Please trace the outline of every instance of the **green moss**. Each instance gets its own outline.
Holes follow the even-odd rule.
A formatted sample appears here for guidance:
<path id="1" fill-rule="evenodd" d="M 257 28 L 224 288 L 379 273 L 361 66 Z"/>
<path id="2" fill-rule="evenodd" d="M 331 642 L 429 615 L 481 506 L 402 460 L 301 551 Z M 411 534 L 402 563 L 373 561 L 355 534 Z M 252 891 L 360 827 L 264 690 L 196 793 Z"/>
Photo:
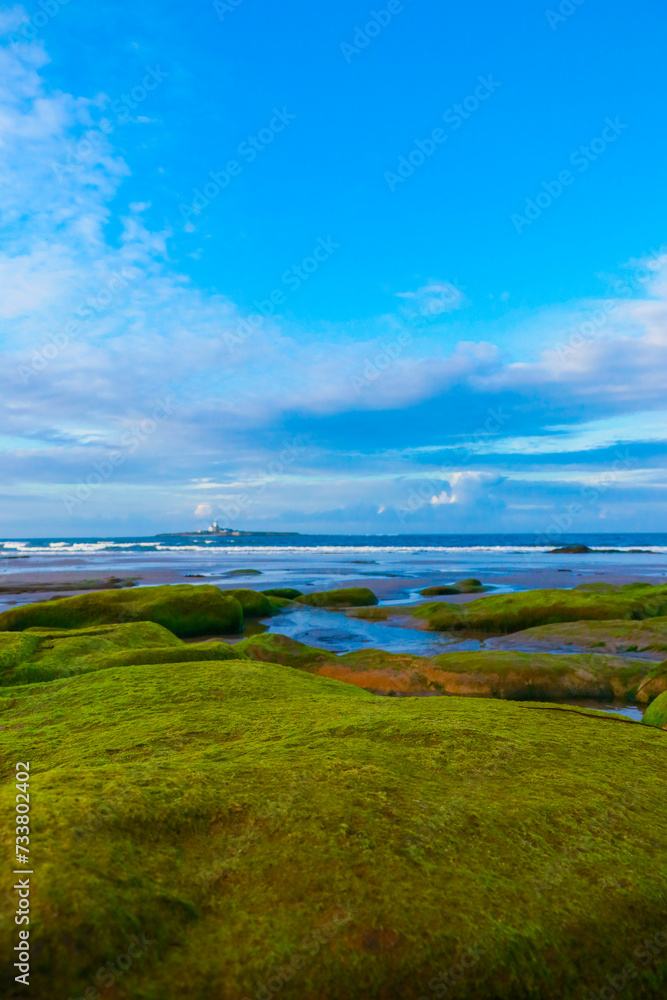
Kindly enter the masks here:
<path id="1" fill-rule="evenodd" d="M 273 588 L 262 592 L 267 596 L 281 598 L 289 600 L 294 600 L 302 595 L 302 592 L 293 588 Z"/>
<path id="2" fill-rule="evenodd" d="M 313 593 L 299 597 L 298 602 L 315 607 L 360 607 L 378 604 L 377 596 L 369 589 L 364 587 L 356 587 Z"/>
<path id="3" fill-rule="evenodd" d="M 245 617 L 259 618 L 271 616 L 274 609 L 271 602 L 263 593 L 247 589 L 239 589 L 224 592 L 236 598 L 242 606 Z"/>
<path id="4" fill-rule="evenodd" d="M 645 942 L 664 932 L 667 892 L 657 873 L 667 864 L 667 798 L 663 793 L 667 746 L 663 732 L 607 717 L 550 706 L 461 698 L 387 699 L 280 665 L 234 661 L 114 669 L 0 693 L 0 757 L 4 762 L 0 822 L 7 849 L 13 841 L 14 762 L 29 758 L 34 801 L 30 851 L 40 860 L 31 901 L 31 998 L 81 997 L 102 967 L 127 951 L 132 935 L 146 935 L 148 949 L 113 987 L 134 1000 L 266 997 L 276 983 L 283 1000 L 434 997 L 456 966 L 456 1000 L 586 999 L 602 990 Z M 662 996 L 667 985 L 667 950 L 656 948 L 650 965 L 639 962 L 622 995 L 629 1000 Z M 8 962 L 0 969 L 0 994 L 22 996 Z M 4 955 L 16 945 L 16 926 L 7 918 L 0 925 Z M 0 890 L 3 912 L 12 916 L 17 896 L 6 878 Z M 288 982 L 275 978 L 293 958 Z"/>
<path id="5" fill-rule="evenodd" d="M 667 617 L 645 619 L 641 621 L 632 620 L 582 621 L 540 626 L 521 631 L 501 640 L 503 648 L 521 648 L 529 650 L 554 649 L 564 646 L 571 646 L 582 650 L 599 649 L 613 654 L 634 651 L 655 654 L 652 659 L 662 659 L 667 649 Z M 489 645 L 493 645 L 495 640 L 489 640 Z"/>
<path id="6" fill-rule="evenodd" d="M 648 726 L 656 727 L 662 729 L 667 729 L 667 691 L 663 691 L 648 707 L 643 717 L 642 722 Z"/>
<path id="7" fill-rule="evenodd" d="M 460 676 L 461 682 L 442 680 L 443 690 L 455 693 L 475 694 L 518 700 L 547 701 L 577 698 L 584 699 L 634 701 L 641 685 L 652 672 L 652 665 L 649 661 L 633 660 L 598 654 L 541 654 L 506 651 L 481 650 L 470 652 L 455 652 L 434 657 L 432 662 L 446 673 Z M 667 687 L 667 675 L 662 676 Z"/>
<path id="8" fill-rule="evenodd" d="M 262 635 L 249 637 L 236 644 L 234 648 L 239 657 L 246 657 L 256 660 L 287 665 L 303 670 L 314 671 L 324 663 L 336 660 L 336 655 L 325 650 L 309 646 L 289 637 L 276 633 L 266 633 Z"/>
<path id="9" fill-rule="evenodd" d="M 20 631 L 32 627 L 75 629 L 96 625 L 136 621 L 149 621 L 162 625 L 179 637 L 218 634 L 229 634 L 243 630 L 243 611 L 239 602 L 233 597 L 224 594 L 215 586 L 176 585 L 178 586 L 141 587 L 130 590 L 104 591 L 24 606 L 0 613 L 0 631 Z"/>
<path id="10" fill-rule="evenodd" d="M 667 614 L 667 586 L 638 585 L 618 588 L 612 593 L 599 594 L 578 590 L 540 590 L 492 596 L 473 601 L 464 605 L 455 605 L 438 602 L 403 609 L 395 608 L 394 613 L 410 613 L 413 617 L 423 620 L 429 628 L 437 630 L 452 630 L 469 629 L 500 634 L 513 632 L 540 625 L 562 622 L 586 620 L 630 619 L 639 620 Z"/>
<path id="11" fill-rule="evenodd" d="M 122 625 L 100 626 L 71 631 L 35 629 L 22 633 L 0 633 L 0 685 L 11 685 L 49 681 L 59 678 L 101 669 L 119 657 L 121 662 L 153 662 L 149 659 L 140 659 L 154 650 L 179 653 L 188 649 L 184 643 L 162 626 L 147 622 Z M 4 650 L 10 650 L 13 641 L 16 655 L 8 657 L 2 655 Z"/>
<path id="12" fill-rule="evenodd" d="M 330 676 L 377 691 L 393 690 L 408 694 L 431 693 L 471 695 L 519 700 L 561 701 L 572 698 L 646 703 L 667 687 L 667 664 L 654 665 L 650 661 L 592 654 L 533 654 L 511 651 L 490 651 L 452 652 L 430 658 L 375 649 L 365 649 L 339 655 L 323 649 L 312 647 L 280 634 L 267 633 L 244 640 L 233 647 L 237 654 L 255 660 L 278 663 L 310 672 L 325 670 Z"/>
<path id="13" fill-rule="evenodd" d="M 419 592 L 423 596 L 435 596 L 451 594 L 452 595 L 485 592 L 493 588 L 483 585 L 478 579 L 470 578 L 458 582 L 450 586 L 435 586 L 423 589 Z"/>
<path id="14" fill-rule="evenodd" d="M 225 575 L 226 577 L 247 576 L 255 576 L 262 575 L 262 571 L 254 569 L 238 569 L 227 572 Z"/>

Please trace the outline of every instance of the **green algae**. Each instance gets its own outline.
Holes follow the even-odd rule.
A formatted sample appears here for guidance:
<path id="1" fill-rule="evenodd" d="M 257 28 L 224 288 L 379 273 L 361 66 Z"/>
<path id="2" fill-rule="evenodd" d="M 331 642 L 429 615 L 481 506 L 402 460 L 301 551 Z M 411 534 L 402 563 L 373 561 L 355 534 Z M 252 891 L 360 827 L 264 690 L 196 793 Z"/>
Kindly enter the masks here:
<path id="1" fill-rule="evenodd" d="M 271 601 L 267 596 L 260 592 L 248 589 L 237 589 L 223 592 L 230 595 L 238 600 L 243 609 L 244 616 L 255 618 L 270 617 L 273 613 L 274 607 Z"/>
<path id="2" fill-rule="evenodd" d="M 434 586 L 423 589 L 419 592 L 423 596 L 454 595 L 458 594 L 481 593 L 494 588 L 483 585 L 481 581 L 473 578 L 469 578 L 458 582 L 449 586 Z"/>
<path id="3" fill-rule="evenodd" d="M 515 632 L 537 626 L 571 621 L 628 619 L 637 620 L 667 615 L 667 585 L 656 586 L 640 584 L 614 588 L 613 592 L 600 593 L 580 590 L 540 590 L 490 596 L 462 605 L 433 602 L 410 607 L 393 609 L 394 615 L 407 614 L 423 621 L 426 627 L 435 630 L 457 630 L 468 629 L 499 634 Z"/>
<path id="4" fill-rule="evenodd" d="M 0 613 L 0 631 L 20 631 L 32 627 L 75 629 L 91 626 L 114 623 L 148 621 L 162 625 L 178 636 L 183 637 L 240 632 L 243 628 L 243 611 L 240 602 L 211 585 L 185 585 L 142 587 L 125 590 L 104 591 L 22 606 Z"/>
<path id="5" fill-rule="evenodd" d="M 298 602 L 314 607 L 361 607 L 378 604 L 378 598 L 370 589 L 363 587 L 354 587 L 313 593 L 299 597 Z"/>
<path id="6" fill-rule="evenodd" d="M 254 660 L 282 664 L 302 670 L 314 671 L 322 665 L 337 660 L 336 655 L 328 651 L 318 648 L 309 646 L 291 638 L 278 633 L 266 633 L 259 636 L 253 636 L 243 640 L 234 646 L 238 658 L 247 657 Z"/>
<path id="7" fill-rule="evenodd" d="M 395 675 L 396 679 L 388 688 L 413 694 L 422 693 L 460 694 L 519 700 L 554 701 L 577 698 L 604 701 L 611 700 L 646 703 L 667 688 L 667 664 L 654 665 L 649 661 L 594 654 L 532 654 L 513 651 L 473 651 L 445 653 L 431 658 L 376 649 L 363 649 L 339 655 L 275 633 L 245 639 L 233 647 L 239 656 L 282 664 L 315 673 L 329 666 L 331 676 L 357 684 L 353 674 L 364 674 L 363 686 L 370 690 L 388 689 L 382 677 Z"/>
<path id="8" fill-rule="evenodd" d="M 267 597 L 275 597 L 290 600 L 294 600 L 302 596 L 303 596 L 302 592 L 294 588 L 275 588 L 262 591 Z"/>
<path id="9" fill-rule="evenodd" d="M 657 697 L 647 709 L 642 719 L 644 724 L 662 729 L 667 729 L 667 691 L 665 691 Z"/>
<path id="10" fill-rule="evenodd" d="M 0 633 L 0 685 L 12 685 L 50 681 L 62 677 L 103 669 L 110 658 L 113 663 L 115 657 L 140 657 L 139 662 L 152 662 L 144 658 L 155 649 L 166 652 L 188 650 L 184 643 L 162 626 L 148 622 L 121 625 L 99 626 L 72 631 L 41 629 L 35 629 L 22 633 Z"/>
<path id="11" fill-rule="evenodd" d="M 501 640 L 503 648 L 522 648 L 530 650 L 551 649 L 568 646 L 583 650 L 594 649 L 613 654 L 633 651 L 652 655 L 651 659 L 663 659 L 667 649 L 667 616 L 640 620 L 580 621 L 540 626 L 515 633 Z M 495 640 L 488 640 L 492 646 Z"/>
<path id="12" fill-rule="evenodd" d="M 13 844 L 14 762 L 29 759 L 34 798 L 31 846 L 40 863 L 31 901 L 31 997 L 80 996 L 97 981 L 96 971 L 126 952 L 131 934 L 145 934 L 150 946 L 114 988 L 133 1000 L 253 999 L 276 987 L 284 1000 L 436 997 L 434 985 L 456 966 L 456 998 L 589 1000 L 630 960 L 638 971 L 622 992 L 630 1000 L 661 996 L 667 983 L 667 951 L 658 949 L 647 966 L 635 952 L 666 929 L 667 891 L 658 873 L 667 863 L 667 800 L 662 792 L 667 743 L 661 731 L 584 711 L 479 699 L 378 699 L 358 689 L 277 664 L 231 660 L 112 669 L 0 693 L 3 839 Z M 9 998 L 22 995 L 7 964 L 0 971 L 0 992 Z M 17 937 L 13 919 L 0 922 L 0 939 L 9 955 Z M 0 897 L 3 915 L 15 910 L 15 894 L 5 879 Z"/>

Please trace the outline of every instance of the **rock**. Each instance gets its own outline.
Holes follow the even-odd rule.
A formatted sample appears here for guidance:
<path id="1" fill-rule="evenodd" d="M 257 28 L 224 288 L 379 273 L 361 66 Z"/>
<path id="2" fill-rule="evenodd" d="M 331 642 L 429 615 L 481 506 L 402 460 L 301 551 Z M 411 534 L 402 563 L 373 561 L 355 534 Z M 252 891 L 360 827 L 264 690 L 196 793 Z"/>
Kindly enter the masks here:
<path id="1" fill-rule="evenodd" d="M 643 724 L 667 730 L 667 691 L 663 691 L 648 707 L 642 719 Z"/>
<path id="2" fill-rule="evenodd" d="M 665 996 L 665 896 L 660 874 L 667 862 L 667 797 L 664 793 L 664 742 L 658 733 L 625 720 L 577 709 L 477 698 L 380 699 L 349 685 L 277 664 L 238 659 L 98 671 L 63 682 L 0 691 L 0 717 L 6 796 L 14 807 L 15 764 L 28 749 L 36 794 L 36 846 L 44 845 L 38 880 L 40 920 L 30 922 L 31 998 L 82 997 L 100 970 L 144 932 L 149 952 L 115 983 L 115 997 L 192 998 L 227 997 L 341 998 L 445 996 L 456 1000 L 609 997 L 621 978 L 618 1000 Z M 14 917 L 0 922 L 2 953 L 10 956 L 18 941 Z M 645 941 L 654 945 L 647 968 L 631 951 Z M 622 968 L 627 959 L 635 960 L 638 976 L 631 982 Z M 18 994 L 5 967 L 4 995 Z"/>
<path id="3" fill-rule="evenodd" d="M 0 614 L 0 631 L 22 631 L 30 627 L 77 629 L 98 625 L 145 621 L 162 625 L 177 636 L 186 637 L 202 635 L 229 634 L 242 631 L 244 622 L 242 604 L 232 595 L 223 593 L 216 586 L 179 584 L 174 586 L 140 587 L 129 590 L 117 590 L 103 591 L 14 608 Z"/>
<path id="4" fill-rule="evenodd" d="M 245 589 L 237 589 L 222 592 L 231 595 L 239 601 L 243 609 L 245 617 L 259 618 L 272 616 L 274 609 L 268 597 L 262 593 L 253 590 Z"/>
<path id="5" fill-rule="evenodd" d="M 290 600 L 294 600 L 297 598 L 302 596 L 302 592 L 293 588 L 274 588 L 262 591 L 267 597 L 275 597 Z"/>
<path id="6" fill-rule="evenodd" d="M 550 549 L 548 554 L 581 554 L 590 553 L 594 550 L 585 545 L 571 545 L 551 550 Z"/>
<path id="7" fill-rule="evenodd" d="M 613 655 L 630 653 L 656 661 L 663 661 L 667 655 L 667 617 L 646 618 L 642 621 L 632 620 L 583 621 L 539 626 L 486 641 L 486 649 L 513 649 L 527 651 L 553 651 L 609 653 Z"/>
<path id="8" fill-rule="evenodd" d="M 479 580 L 471 578 L 457 582 L 453 585 L 437 586 L 426 588 L 420 591 L 420 595 L 426 597 L 430 596 L 451 595 L 486 592 L 492 588 L 488 586 L 484 586 Z"/>
<path id="9" fill-rule="evenodd" d="M 357 587 L 313 593 L 299 597 L 297 602 L 314 607 L 363 607 L 377 605 L 379 600 L 369 588 Z"/>
<path id="10" fill-rule="evenodd" d="M 579 590 L 540 590 L 490 596 L 459 605 L 443 602 L 434 602 L 402 607 L 394 606 L 388 609 L 393 616 L 409 616 L 423 622 L 423 627 L 431 630 L 444 631 L 472 630 L 500 634 L 510 633 L 538 626 L 572 621 L 625 619 L 638 620 L 667 615 L 667 585 L 632 584 L 612 588 L 602 593 Z"/>

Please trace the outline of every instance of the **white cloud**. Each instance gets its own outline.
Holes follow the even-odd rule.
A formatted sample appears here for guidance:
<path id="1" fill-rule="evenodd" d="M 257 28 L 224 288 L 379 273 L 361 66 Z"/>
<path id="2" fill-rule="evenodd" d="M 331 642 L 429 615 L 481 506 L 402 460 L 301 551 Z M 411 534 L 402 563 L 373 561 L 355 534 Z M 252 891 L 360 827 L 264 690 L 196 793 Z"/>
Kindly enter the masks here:
<path id="1" fill-rule="evenodd" d="M 204 518 L 212 516 L 213 510 L 211 504 L 207 503 L 201 503 L 197 505 L 194 511 L 194 516 L 198 518 Z"/>
<path id="2" fill-rule="evenodd" d="M 465 301 L 465 297 L 462 292 L 449 282 L 433 281 L 428 284 L 419 288 L 415 291 L 397 293 L 397 297 L 407 300 L 409 304 L 414 304 L 418 315 L 426 317 L 432 317 L 444 314 L 461 308 Z"/>
<path id="3" fill-rule="evenodd" d="M 433 496 L 429 502 L 434 506 L 449 504 L 456 504 L 466 507 L 476 507 L 483 501 L 489 502 L 489 490 L 503 482 L 505 478 L 496 473 L 472 471 L 467 470 L 451 474 L 449 482 L 449 490 Z"/>

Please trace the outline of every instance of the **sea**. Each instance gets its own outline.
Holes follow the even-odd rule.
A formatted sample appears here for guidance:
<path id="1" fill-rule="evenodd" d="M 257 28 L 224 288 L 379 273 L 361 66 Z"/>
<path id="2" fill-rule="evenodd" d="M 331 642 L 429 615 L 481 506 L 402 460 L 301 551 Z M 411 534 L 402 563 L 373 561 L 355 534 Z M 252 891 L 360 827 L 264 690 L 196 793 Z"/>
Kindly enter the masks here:
<path id="1" fill-rule="evenodd" d="M 437 566 L 447 571 L 463 572 L 476 567 L 486 567 L 489 572 L 504 572 L 545 565 L 544 557 L 555 547 L 584 544 L 595 551 L 585 556 L 560 556 L 590 567 L 641 566 L 648 571 L 667 572 L 667 533 L 564 534 L 555 544 L 546 544 L 534 534 L 490 534 L 341 535 L 246 535 L 239 537 L 198 535 L 185 537 L 177 536 L 2 539 L 0 543 L 0 558 L 8 571 L 22 571 L 29 567 L 8 567 L 7 562 L 22 556 L 30 558 L 30 567 L 47 570 L 63 567 L 65 563 L 89 564 L 103 570 L 121 565 L 139 570 L 183 565 L 213 572 L 235 567 L 240 561 L 273 571 L 309 571 L 317 576 L 322 568 L 375 564 L 377 573 L 386 571 L 413 572 L 416 568 Z"/>

